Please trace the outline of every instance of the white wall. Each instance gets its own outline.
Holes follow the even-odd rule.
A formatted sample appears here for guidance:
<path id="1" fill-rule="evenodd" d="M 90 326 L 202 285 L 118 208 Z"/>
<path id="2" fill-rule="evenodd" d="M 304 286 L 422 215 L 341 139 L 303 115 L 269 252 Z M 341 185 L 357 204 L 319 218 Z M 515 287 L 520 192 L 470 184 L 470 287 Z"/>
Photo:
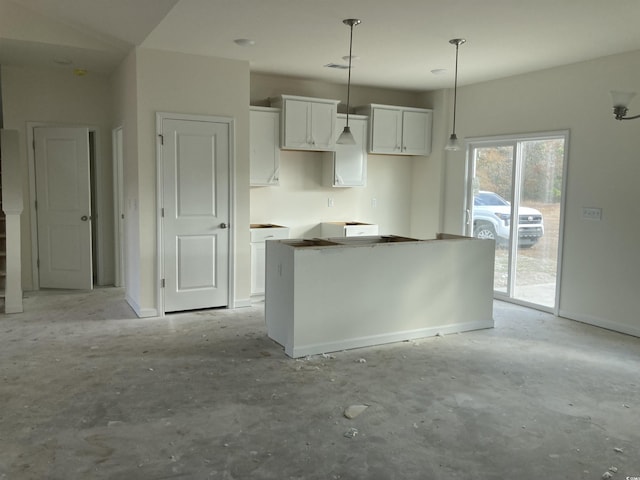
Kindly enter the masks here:
<path id="1" fill-rule="evenodd" d="M 27 146 L 27 122 L 42 122 L 54 124 L 93 126 L 97 128 L 99 142 L 97 146 L 100 163 L 100 168 L 97 175 L 101 197 L 99 201 L 100 209 L 97 215 L 100 229 L 104 271 L 102 276 L 105 284 L 113 283 L 114 268 L 112 176 L 110 114 L 111 93 L 109 79 L 104 75 L 92 73 L 82 77 L 74 75 L 71 68 L 46 68 L 2 66 L 1 76 L 3 100 L 4 128 L 19 130 L 20 140 L 20 159 L 22 167 L 24 200 L 25 208 L 21 217 L 22 284 L 26 291 L 34 288 L 31 225 L 32 218 L 29 197 L 29 174 Z"/>
<path id="2" fill-rule="evenodd" d="M 613 118 L 609 90 L 616 89 L 638 91 L 640 83 L 640 51 L 624 54 L 460 88 L 458 92 L 458 136 L 471 137 L 570 129 L 565 222 L 560 311 L 563 316 L 640 336 L 640 276 L 640 254 L 638 249 L 640 234 L 640 203 L 638 199 L 638 183 L 640 179 L 640 121 L 617 122 Z M 445 224 L 447 232 L 459 234 L 462 223 L 464 188 L 464 151 L 448 158 L 445 191 Z M 581 207 L 602 207 L 602 220 L 598 222 L 581 219 Z M 640 100 L 632 108 L 632 112 L 640 113 Z"/>
<path id="3" fill-rule="evenodd" d="M 232 226 L 235 236 L 235 301 L 248 303 L 250 294 L 248 161 L 249 143 L 249 64 L 244 62 L 148 49 L 137 48 L 133 61 L 135 65 L 121 65 L 120 81 L 126 88 L 117 90 L 116 102 L 122 105 L 124 97 L 129 96 L 136 102 L 135 127 L 125 122 L 135 115 L 121 107 L 119 113 L 124 120 L 125 156 L 132 152 L 134 157 L 125 159 L 125 176 L 130 172 L 132 162 L 135 167 L 136 182 L 125 181 L 125 199 L 134 203 L 134 220 L 126 225 L 136 229 L 129 237 L 136 243 L 128 261 L 136 264 L 137 286 L 127 287 L 127 295 L 141 316 L 154 315 L 158 302 L 156 295 L 158 283 L 156 229 L 157 208 L 156 187 L 156 112 L 163 112 L 233 117 L 235 124 L 235 201 L 236 215 Z M 126 143 L 131 130 L 137 140 L 136 149 Z M 128 91 L 132 86 L 132 71 L 135 78 L 135 97 Z"/>
<path id="4" fill-rule="evenodd" d="M 141 273 L 140 266 L 140 236 L 138 200 L 138 146 L 137 75 L 136 52 L 134 49 L 115 71 L 111 78 L 113 90 L 113 100 L 112 128 L 122 127 L 123 135 L 123 184 L 124 210 L 125 214 L 124 225 L 125 287 L 127 300 L 139 315 L 143 315 L 139 302 L 140 296 Z"/>
<path id="5" fill-rule="evenodd" d="M 322 176 L 323 162 L 329 161 L 323 153 L 282 150 L 280 158 L 280 185 L 276 187 L 251 187 L 251 223 L 274 223 L 290 227 L 290 237 L 311 237 L 320 236 L 320 223 L 324 221 L 357 221 L 379 224 L 381 234 L 392 234 L 408 236 L 412 233 L 411 217 L 412 179 L 414 168 L 424 168 L 431 163 L 430 157 L 420 157 L 377 155 L 368 155 L 368 179 L 366 187 L 336 188 L 324 185 Z M 283 94 L 346 100 L 346 85 L 331 84 L 323 82 L 262 74 L 251 74 L 251 105 L 269 105 L 268 98 Z M 431 107 L 419 93 L 398 91 L 351 85 L 351 107 L 373 103 L 420 107 Z M 438 223 L 438 209 L 427 215 L 431 221 Z M 334 198 L 334 207 L 328 207 L 328 197 Z M 425 232 L 429 239 L 435 236 L 435 230 Z M 339 111 L 346 112 L 346 105 L 340 104 Z M 376 198 L 376 208 L 372 207 L 372 198 Z"/>

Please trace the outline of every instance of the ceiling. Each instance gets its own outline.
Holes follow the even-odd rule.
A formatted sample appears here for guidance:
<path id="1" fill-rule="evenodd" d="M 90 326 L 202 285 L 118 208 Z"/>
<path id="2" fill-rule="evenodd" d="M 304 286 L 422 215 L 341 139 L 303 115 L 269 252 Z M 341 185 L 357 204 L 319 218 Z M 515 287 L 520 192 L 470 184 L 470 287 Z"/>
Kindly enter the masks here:
<path id="1" fill-rule="evenodd" d="M 278 74 L 346 84 L 347 71 L 323 67 L 329 63 L 346 64 L 342 57 L 349 54 L 349 28 L 341 22 L 346 18 L 359 18 L 363 23 L 354 28 L 353 39 L 353 84 L 419 91 L 450 87 L 453 81 L 455 49 L 448 41 L 453 38 L 466 38 L 468 42 L 460 47 L 459 85 L 471 84 L 633 50 L 640 50 L 640 2 L 635 0 L 412 0 L 205 0 L 0 0 L 0 64 L 43 65 L 64 68 L 82 68 L 92 72 L 108 73 L 113 70 L 134 46 L 249 61 L 252 72 Z M 245 47 L 235 44 L 234 39 L 253 39 L 256 45 Z M 445 70 L 438 75 L 432 70 Z"/>

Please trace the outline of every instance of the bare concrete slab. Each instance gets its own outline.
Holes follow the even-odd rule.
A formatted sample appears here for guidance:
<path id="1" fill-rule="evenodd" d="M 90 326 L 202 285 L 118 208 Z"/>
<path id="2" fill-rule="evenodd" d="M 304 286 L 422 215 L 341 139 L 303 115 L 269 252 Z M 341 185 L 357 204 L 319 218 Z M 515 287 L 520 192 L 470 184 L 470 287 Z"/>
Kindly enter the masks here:
<path id="1" fill-rule="evenodd" d="M 495 303 L 496 328 L 297 359 L 288 358 L 279 345 L 267 338 L 262 303 L 245 309 L 204 311 L 138 320 L 125 303 L 121 289 L 100 289 L 92 293 L 29 294 L 24 302 L 25 313 L 0 316 L 0 433 L 0 479 L 455 479 L 599 479 L 611 466 L 617 469 L 613 479 L 640 475 L 640 340 L 500 302 Z M 369 407 L 354 419 L 344 417 L 345 408 L 358 403 Z"/>

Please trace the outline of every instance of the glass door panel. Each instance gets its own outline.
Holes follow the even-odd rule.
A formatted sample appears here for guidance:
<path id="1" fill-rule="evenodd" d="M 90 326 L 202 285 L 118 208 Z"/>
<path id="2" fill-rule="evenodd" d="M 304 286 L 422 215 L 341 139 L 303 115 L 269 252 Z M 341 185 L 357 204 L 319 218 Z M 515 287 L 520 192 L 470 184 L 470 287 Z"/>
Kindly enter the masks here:
<path id="1" fill-rule="evenodd" d="M 498 298 L 555 309 L 561 236 L 561 210 L 564 181 L 565 146 L 567 135 L 562 134 L 539 137 L 533 136 L 508 140 L 484 141 L 469 145 L 471 180 L 469 184 L 471 219 L 467 233 L 479 238 L 491 238 L 496 240 L 494 279 L 494 295 Z"/>
<path id="2" fill-rule="evenodd" d="M 512 184 L 515 144 L 478 147 L 473 150 L 474 157 L 473 179 L 472 235 L 479 238 L 496 239 L 494 278 L 494 291 L 508 294 L 509 262 L 509 249 L 511 234 L 510 222 L 511 214 L 511 207 L 509 201 L 513 191 Z"/>
<path id="3" fill-rule="evenodd" d="M 512 298 L 552 308 L 555 304 L 558 258 L 558 250 L 560 234 L 560 215 L 562 195 L 562 185 L 564 154 L 564 138 L 553 138 L 520 142 L 518 152 L 519 165 L 518 212 L 518 230 L 519 242 L 514 264 L 513 287 Z"/>

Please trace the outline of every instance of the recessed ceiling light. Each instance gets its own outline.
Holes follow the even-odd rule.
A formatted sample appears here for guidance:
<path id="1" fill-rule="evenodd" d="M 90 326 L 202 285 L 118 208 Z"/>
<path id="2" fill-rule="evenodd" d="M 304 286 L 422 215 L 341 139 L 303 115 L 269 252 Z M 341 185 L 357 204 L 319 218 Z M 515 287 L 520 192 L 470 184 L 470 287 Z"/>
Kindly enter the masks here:
<path id="1" fill-rule="evenodd" d="M 442 75 L 446 73 L 447 71 L 447 69 L 443 69 L 442 68 L 438 69 L 435 69 L 431 70 L 431 73 L 435 75 Z"/>
<path id="2" fill-rule="evenodd" d="M 81 77 L 87 75 L 88 71 L 85 69 L 81 68 L 77 68 L 73 70 L 74 75 Z"/>
<path id="3" fill-rule="evenodd" d="M 59 65 L 66 66 L 67 66 L 72 64 L 72 60 L 69 59 L 64 57 L 57 57 L 59 58 L 54 58 L 53 62 Z"/>
<path id="4" fill-rule="evenodd" d="M 238 39 L 235 39 L 234 42 L 238 45 L 243 47 L 247 47 L 254 46 L 256 42 L 252 39 L 242 38 Z"/>

